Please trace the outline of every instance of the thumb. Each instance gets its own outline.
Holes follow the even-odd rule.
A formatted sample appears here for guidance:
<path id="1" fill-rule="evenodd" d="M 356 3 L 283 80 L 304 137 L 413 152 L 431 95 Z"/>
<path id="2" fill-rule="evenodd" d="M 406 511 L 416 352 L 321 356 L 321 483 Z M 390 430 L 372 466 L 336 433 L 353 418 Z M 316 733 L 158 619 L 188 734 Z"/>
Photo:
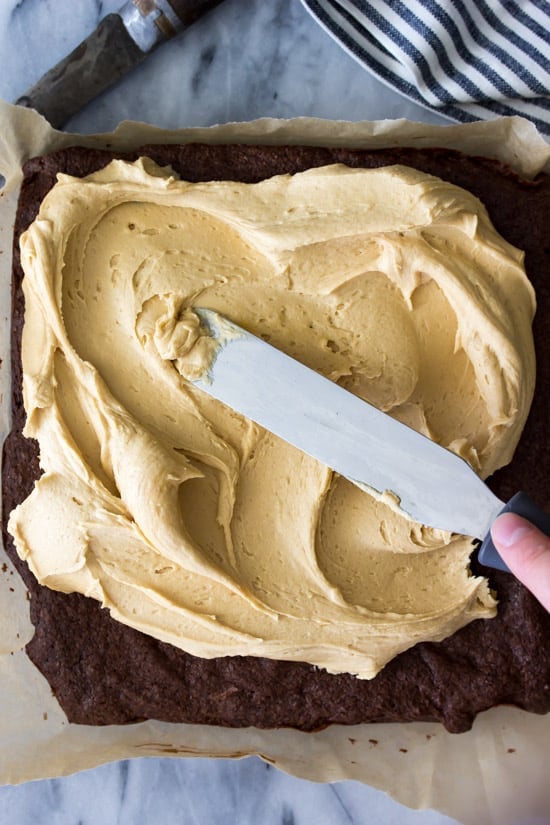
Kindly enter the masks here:
<path id="1" fill-rule="evenodd" d="M 546 609 L 550 611 L 550 538 L 540 531 L 528 521 L 512 513 L 506 513 L 496 519 L 491 529 L 491 535 L 494 543 L 499 553 L 514 575 L 530 590 Z"/>

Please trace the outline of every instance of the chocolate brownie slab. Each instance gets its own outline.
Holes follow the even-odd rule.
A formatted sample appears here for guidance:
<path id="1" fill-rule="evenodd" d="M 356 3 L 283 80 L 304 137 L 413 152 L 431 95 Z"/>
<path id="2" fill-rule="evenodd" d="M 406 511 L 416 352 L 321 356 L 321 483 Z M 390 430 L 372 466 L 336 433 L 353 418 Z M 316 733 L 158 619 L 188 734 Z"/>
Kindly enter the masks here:
<path id="1" fill-rule="evenodd" d="M 13 428 L 3 448 L 3 528 L 6 547 L 28 586 L 35 634 L 26 651 L 46 677 L 71 722 L 95 725 L 128 723 L 151 718 L 168 721 L 268 728 L 289 726 L 310 732 L 332 723 L 429 720 L 442 722 L 449 731 L 466 731 L 479 711 L 506 702 L 540 714 L 550 711 L 550 616 L 513 576 L 479 568 L 474 556 L 473 570 L 487 575 L 500 600 L 496 619 L 475 621 L 441 643 L 421 643 L 392 660 L 374 680 L 365 681 L 346 674 L 332 675 L 311 666 L 249 657 L 197 658 L 118 623 L 96 602 L 76 594 L 66 595 L 41 587 L 18 557 L 6 529 L 8 513 L 29 494 L 40 473 L 36 443 L 22 437 L 25 416 L 21 390 L 20 340 L 24 314 L 18 238 L 35 216 L 58 171 L 82 177 L 109 163 L 114 154 L 75 147 L 27 162 L 15 227 L 13 290 Z M 550 362 L 546 329 L 550 306 L 550 268 L 546 229 L 550 203 L 550 178 L 542 175 L 534 181 L 522 180 L 499 163 L 446 150 L 393 149 L 372 151 L 312 147 L 214 146 L 192 144 L 148 146 L 122 157 L 133 160 L 144 154 L 190 181 L 219 179 L 255 182 L 277 174 L 338 162 L 357 168 L 403 163 L 469 189 L 483 201 L 497 230 L 512 244 L 526 251 L 526 270 L 537 292 L 538 308 L 534 328 L 538 365 L 536 394 L 531 413 L 512 463 L 490 479 L 490 486 L 503 500 L 523 488 L 545 507 L 550 507 L 550 455 L 546 393 L 550 387 Z"/>

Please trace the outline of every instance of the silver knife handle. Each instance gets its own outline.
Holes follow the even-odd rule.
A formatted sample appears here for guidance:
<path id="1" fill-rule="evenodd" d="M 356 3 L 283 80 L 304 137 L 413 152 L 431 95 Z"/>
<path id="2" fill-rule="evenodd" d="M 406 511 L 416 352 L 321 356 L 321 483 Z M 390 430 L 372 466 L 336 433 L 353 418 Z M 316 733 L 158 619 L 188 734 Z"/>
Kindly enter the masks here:
<path id="1" fill-rule="evenodd" d="M 128 32 L 119 14 L 108 14 L 100 23 L 93 33 L 45 75 L 15 103 L 35 109 L 45 116 L 54 128 L 60 128 L 71 116 L 79 111 L 91 100 L 111 85 L 145 57 L 147 53 L 139 48 Z"/>
<path id="2" fill-rule="evenodd" d="M 168 0 L 129 0 L 118 12 L 128 33 L 140 50 L 147 53 L 151 51 L 163 42 L 176 34 L 183 26 L 182 22 L 174 12 Z"/>
<path id="3" fill-rule="evenodd" d="M 143 51 L 148 52 L 190 25 L 208 11 L 219 4 L 223 0 L 130 0 L 118 11 L 128 32 L 138 47 Z"/>

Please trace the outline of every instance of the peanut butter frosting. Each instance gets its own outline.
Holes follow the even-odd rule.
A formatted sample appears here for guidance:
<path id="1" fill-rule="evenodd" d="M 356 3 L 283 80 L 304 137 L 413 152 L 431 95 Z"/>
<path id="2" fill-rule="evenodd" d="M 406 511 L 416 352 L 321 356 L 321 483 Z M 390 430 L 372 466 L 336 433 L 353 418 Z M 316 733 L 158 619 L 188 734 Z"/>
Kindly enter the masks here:
<path id="1" fill-rule="evenodd" d="M 395 655 L 422 640 L 442 640 L 473 619 L 495 615 L 496 601 L 485 580 L 470 573 L 471 539 L 410 522 L 389 499 L 377 499 L 198 390 L 188 381 L 211 358 L 211 339 L 199 335 L 194 305 L 215 309 L 319 372 L 466 458 L 483 478 L 510 460 L 527 415 L 534 387 L 534 358 L 531 324 L 536 302 L 518 251 L 497 235 L 482 204 L 467 191 L 403 166 L 357 171 L 339 164 L 249 185 L 225 181 L 189 184 L 144 158 L 136 163 L 117 161 L 82 180 L 61 174 L 21 242 L 26 308 L 23 354 L 26 436 L 38 439 L 43 474 L 28 499 L 11 514 L 9 526 L 19 553 L 43 585 L 98 599 L 118 620 L 198 656 L 253 655 L 304 662 L 370 679 Z"/>

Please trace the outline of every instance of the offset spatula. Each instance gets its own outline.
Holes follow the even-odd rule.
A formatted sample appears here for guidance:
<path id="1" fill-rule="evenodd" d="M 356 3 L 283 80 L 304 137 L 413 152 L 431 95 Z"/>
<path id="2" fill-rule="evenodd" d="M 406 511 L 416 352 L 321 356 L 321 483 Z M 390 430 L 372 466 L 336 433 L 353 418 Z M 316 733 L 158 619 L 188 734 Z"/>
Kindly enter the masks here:
<path id="1" fill-rule="evenodd" d="M 519 492 L 506 504 L 495 496 L 464 460 L 283 353 L 210 309 L 195 308 L 204 328 L 219 344 L 207 371 L 192 383 L 199 388 L 349 479 L 360 487 L 378 494 L 390 491 L 398 497 L 400 509 L 413 520 L 422 524 L 483 540 L 478 557 L 482 564 L 510 572 L 491 541 L 490 527 L 499 513 L 511 511 L 527 518 L 550 536 L 550 515 L 543 512 L 525 493 Z"/>

